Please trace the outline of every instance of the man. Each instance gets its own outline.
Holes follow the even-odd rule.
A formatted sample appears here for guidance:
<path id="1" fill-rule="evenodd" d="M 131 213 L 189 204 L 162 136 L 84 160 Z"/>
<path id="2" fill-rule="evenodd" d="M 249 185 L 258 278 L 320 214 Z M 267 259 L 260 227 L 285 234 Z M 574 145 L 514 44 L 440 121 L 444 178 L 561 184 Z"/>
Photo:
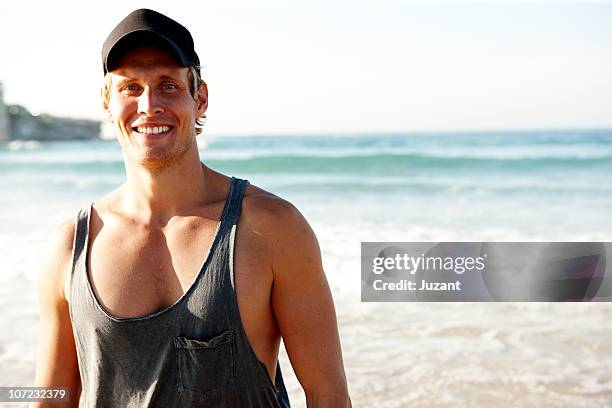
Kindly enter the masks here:
<path id="1" fill-rule="evenodd" d="M 126 182 L 59 227 L 40 275 L 40 303 L 41 319 L 36 385 L 51 387 L 68 387 L 72 393 L 71 406 L 77 406 L 80 393 L 86 407 L 283 407 L 289 404 L 277 359 L 281 335 L 309 407 L 350 407 L 332 298 L 322 267 L 317 239 L 303 216 L 289 203 L 242 180 L 220 174 L 200 162 L 196 141 L 199 121 L 206 111 L 208 103 L 207 85 L 199 78 L 199 62 L 190 33 L 182 25 L 150 9 L 131 12 L 111 33 L 103 46 L 104 106 L 122 149 L 127 178 Z"/>

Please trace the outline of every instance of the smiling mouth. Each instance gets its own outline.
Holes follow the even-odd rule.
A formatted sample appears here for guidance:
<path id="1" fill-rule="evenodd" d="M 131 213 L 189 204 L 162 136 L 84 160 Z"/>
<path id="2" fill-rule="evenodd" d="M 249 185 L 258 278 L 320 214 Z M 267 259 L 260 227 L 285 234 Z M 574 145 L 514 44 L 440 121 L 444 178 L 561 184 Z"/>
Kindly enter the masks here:
<path id="1" fill-rule="evenodd" d="M 132 131 L 136 132 L 137 133 L 148 135 L 150 134 L 157 135 L 168 133 L 173 128 L 170 126 L 139 126 L 137 127 L 132 127 Z"/>

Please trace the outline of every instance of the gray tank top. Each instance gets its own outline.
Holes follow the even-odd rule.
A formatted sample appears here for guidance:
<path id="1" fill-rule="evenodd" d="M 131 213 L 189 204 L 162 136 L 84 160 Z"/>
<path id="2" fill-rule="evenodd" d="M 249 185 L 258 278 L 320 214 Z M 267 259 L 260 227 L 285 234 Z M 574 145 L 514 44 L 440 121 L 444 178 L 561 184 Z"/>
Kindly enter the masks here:
<path id="1" fill-rule="evenodd" d="M 289 407 L 289 401 L 278 362 L 276 369 L 276 382 L 272 383 L 265 366 L 257 357 L 250 344 L 241 321 L 234 287 L 233 254 L 236 227 L 239 218 L 243 194 L 249 181 L 232 177 L 231 187 L 213 240 L 201 269 L 192 285 L 177 302 L 163 310 L 144 317 L 122 318 L 113 316 L 99 303 L 92 290 L 86 268 L 91 203 L 87 210 L 80 210 L 77 218 L 69 296 L 70 311 L 82 384 L 81 407 L 233 407 Z"/>

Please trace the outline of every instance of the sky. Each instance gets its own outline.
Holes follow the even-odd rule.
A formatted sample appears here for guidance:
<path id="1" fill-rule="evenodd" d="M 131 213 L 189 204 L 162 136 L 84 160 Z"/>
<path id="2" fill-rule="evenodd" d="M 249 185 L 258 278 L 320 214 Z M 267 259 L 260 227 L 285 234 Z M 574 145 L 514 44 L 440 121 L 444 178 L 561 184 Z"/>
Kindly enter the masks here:
<path id="1" fill-rule="evenodd" d="M 122 18 L 138 7 L 157 9 L 186 26 L 192 32 L 209 89 L 209 106 L 206 132 L 217 134 L 310 134 L 509 129 L 576 128 L 612 128 L 612 2 L 523 1 L 495 0 L 474 2 L 428 1 L 196 1 L 43 1 L 1 1 L 0 6 L 0 75 L 6 104 L 22 104 L 33 112 L 105 120 L 99 97 L 102 78 L 100 50 L 107 35 Z"/>

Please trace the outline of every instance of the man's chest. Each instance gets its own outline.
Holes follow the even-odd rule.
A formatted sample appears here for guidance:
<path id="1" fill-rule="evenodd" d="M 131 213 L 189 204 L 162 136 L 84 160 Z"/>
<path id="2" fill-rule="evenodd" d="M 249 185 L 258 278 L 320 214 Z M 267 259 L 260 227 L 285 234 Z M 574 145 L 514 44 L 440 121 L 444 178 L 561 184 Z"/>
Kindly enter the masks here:
<path id="1" fill-rule="evenodd" d="M 164 230 L 156 229 L 116 227 L 109 225 L 99 230 L 89 248 L 88 265 L 89 280 L 99 302 L 113 315 L 119 317 L 133 317 L 150 315 L 176 303 L 193 284 L 199 274 L 209 272 L 202 269 L 217 235 L 219 223 L 214 221 L 198 219 Z M 233 269 L 236 287 L 246 289 L 237 291 L 241 311 L 247 311 L 243 319 L 249 319 L 248 311 L 269 307 L 269 295 L 271 283 L 271 274 L 262 250 L 248 232 L 239 231 L 236 238 Z M 218 265 L 217 271 L 230 273 L 229 265 Z M 213 258 L 209 261 L 221 262 L 220 258 Z"/>

